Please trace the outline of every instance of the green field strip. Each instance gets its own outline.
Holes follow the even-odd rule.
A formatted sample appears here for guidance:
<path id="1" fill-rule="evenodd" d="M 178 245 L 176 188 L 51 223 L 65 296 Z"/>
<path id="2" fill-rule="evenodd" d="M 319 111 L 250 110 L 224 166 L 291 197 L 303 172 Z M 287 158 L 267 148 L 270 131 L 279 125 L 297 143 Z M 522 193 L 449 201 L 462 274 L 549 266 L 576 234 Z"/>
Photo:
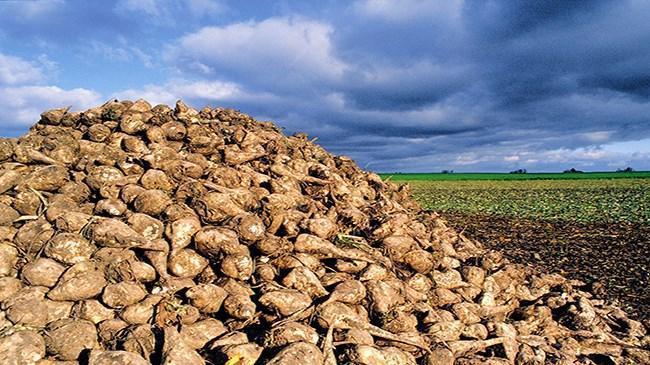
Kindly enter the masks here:
<path id="1" fill-rule="evenodd" d="M 638 172 L 595 172 L 573 173 L 532 173 L 520 174 L 498 173 L 400 173 L 380 173 L 381 178 L 393 181 L 443 181 L 447 180 L 451 181 L 466 180 L 580 180 L 603 179 L 646 179 L 650 178 L 650 171 L 640 171 Z"/>

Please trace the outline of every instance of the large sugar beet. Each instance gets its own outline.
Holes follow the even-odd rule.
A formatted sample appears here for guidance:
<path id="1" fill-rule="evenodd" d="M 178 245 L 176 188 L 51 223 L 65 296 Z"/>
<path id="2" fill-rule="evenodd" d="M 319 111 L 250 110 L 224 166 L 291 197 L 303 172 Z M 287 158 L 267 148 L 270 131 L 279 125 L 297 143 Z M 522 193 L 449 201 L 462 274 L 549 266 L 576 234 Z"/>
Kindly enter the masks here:
<path id="1" fill-rule="evenodd" d="M 65 267 L 61 264 L 53 260 L 45 258 L 41 258 L 26 264 L 22 269 L 21 273 L 22 279 L 31 285 L 51 287 L 55 286 L 61 276 L 65 270 Z"/>
<path id="2" fill-rule="evenodd" d="M 45 254 L 49 257 L 65 264 L 75 264 L 87 260 L 97 249 L 90 242 L 80 235 L 71 233 L 60 233 L 62 234 L 55 235 L 48 243 L 45 248 Z"/>
<path id="3" fill-rule="evenodd" d="M 3 302 L 3 307 L 6 311 L 6 318 L 14 324 L 37 328 L 42 327 L 51 322 L 60 319 L 65 318 L 70 316 L 73 303 L 71 302 L 54 301 L 44 298 L 48 288 L 35 286 L 32 287 L 28 286 L 20 289 Z"/>
<path id="4" fill-rule="evenodd" d="M 12 277 L 0 277 L 0 303 L 1 303 L 12 297 L 12 296 L 23 288 L 23 282 L 19 279 Z"/>
<path id="5" fill-rule="evenodd" d="M 72 301 L 92 298 L 101 293 L 105 285 L 107 284 L 102 267 L 90 261 L 85 261 L 74 265 L 64 272 L 56 286 L 48 292 L 48 298 L 53 300 L 66 301 L 70 300 Z"/>
<path id="6" fill-rule="evenodd" d="M 14 238 L 14 245 L 21 250 L 30 254 L 36 254 L 42 250 L 46 243 L 55 233 L 51 224 L 44 219 L 40 219 L 34 220 L 24 224 L 17 232 Z"/>
<path id="7" fill-rule="evenodd" d="M 81 320 L 63 319 L 52 323 L 48 326 L 46 334 L 46 342 L 48 352 L 64 360 L 77 360 L 82 351 L 95 348 L 99 346 L 97 342 L 97 332 L 95 326 L 92 322 Z"/>
<path id="8" fill-rule="evenodd" d="M 260 303 L 271 311 L 275 311 L 285 317 L 303 310 L 309 307 L 311 303 L 311 299 L 308 295 L 296 290 L 285 290 L 270 291 L 259 298 Z"/>
<path id="9" fill-rule="evenodd" d="M 0 242 L 0 276 L 7 276 L 11 275 L 15 273 L 15 267 L 18 262 L 18 249 L 14 245 L 7 242 L 4 243 Z"/>
<path id="10" fill-rule="evenodd" d="M 133 203 L 134 208 L 137 212 L 153 216 L 159 215 L 171 204 L 171 200 L 165 191 L 156 189 L 152 190 L 146 190 L 137 195 Z"/>
<path id="11" fill-rule="evenodd" d="M 91 352 L 88 362 L 89 365 L 120 365 L 124 364 L 135 365 L 146 365 L 150 363 L 139 355 L 132 352 L 122 351 L 106 351 L 96 350 Z"/>
<path id="12" fill-rule="evenodd" d="M 28 330 L 23 330 L 0 338 L 0 358 L 4 364 L 9 365 L 35 364 L 41 359 L 45 357 L 45 340 L 36 331 Z"/>
<path id="13" fill-rule="evenodd" d="M 205 364 L 205 362 L 198 353 L 187 344 L 176 330 L 172 328 L 166 328 L 164 334 L 163 360 L 161 364 L 170 365 L 176 365 L 193 364 L 200 365 Z"/>
<path id="14" fill-rule="evenodd" d="M 51 166 L 39 167 L 30 174 L 26 176 L 19 186 L 22 189 L 32 189 L 38 191 L 55 191 L 62 187 L 68 181 L 69 177 L 68 178 L 69 172 L 65 167 L 53 165 Z"/>
<path id="15" fill-rule="evenodd" d="M 137 283 L 131 282 L 120 282 L 113 284 L 109 284 L 103 289 L 102 299 L 103 303 L 112 308 L 124 307 L 138 302 L 144 298 L 147 294 L 143 286 Z"/>
<path id="16" fill-rule="evenodd" d="M 0 193 L 4 193 L 14 188 L 24 177 L 17 171 L 8 169 L 0 170 Z"/>
<path id="17" fill-rule="evenodd" d="M 207 194 L 196 202 L 194 206 L 199 215 L 207 222 L 212 223 L 220 223 L 245 212 L 236 202 L 229 193 L 212 192 Z"/>
<path id="18" fill-rule="evenodd" d="M 125 223 L 115 219 L 100 219 L 90 225 L 89 229 L 91 240 L 102 246 L 107 247 L 128 248 L 141 246 L 146 244 L 146 239 L 130 227 Z"/>
<path id="19" fill-rule="evenodd" d="M 324 360 L 323 354 L 315 345 L 304 342 L 297 342 L 288 346 L 282 350 L 273 358 L 267 364 L 280 365 L 288 365 L 300 363 L 305 364 L 322 364 Z"/>
<path id="20" fill-rule="evenodd" d="M 98 301 L 93 299 L 77 302 L 73 310 L 79 318 L 93 322 L 95 325 L 103 321 L 112 319 L 115 317 L 115 313 L 113 310 L 106 307 Z"/>
<path id="21" fill-rule="evenodd" d="M 192 305 L 196 307 L 204 313 L 215 313 L 219 311 L 224 301 L 228 294 L 223 288 L 213 284 L 200 284 L 187 290 L 186 295 Z"/>
<path id="22" fill-rule="evenodd" d="M 180 332 L 180 335 L 189 346 L 195 349 L 203 348 L 207 343 L 227 332 L 227 330 L 223 323 L 213 318 L 209 318 L 198 322 L 183 326 Z"/>

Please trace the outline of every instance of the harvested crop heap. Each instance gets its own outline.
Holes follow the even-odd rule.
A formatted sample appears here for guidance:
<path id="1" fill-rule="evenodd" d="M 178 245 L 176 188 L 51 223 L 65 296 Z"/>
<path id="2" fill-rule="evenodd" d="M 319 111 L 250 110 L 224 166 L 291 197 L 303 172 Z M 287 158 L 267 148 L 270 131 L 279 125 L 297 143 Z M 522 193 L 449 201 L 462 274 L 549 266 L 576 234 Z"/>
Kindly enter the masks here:
<path id="1" fill-rule="evenodd" d="M 47 111 L 29 133 L 21 138 L 0 140 L 0 363 L 5 364 L 210 364 L 248 365 L 256 363 L 283 364 L 617 364 L 650 362 L 646 329 L 620 310 L 596 301 L 562 276 L 536 274 L 533 270 L 512 264 L 447 227 L 436 215 L 422 211 L 409 197 L 408 189 L 384 182 L 375 174 L 362 171 L 350 159 L 332 156 L 301 134 L 286 137 L 271 123 L 258 122 L 238 111 L 206 108 L 199 112 L 179 102 L 174 109 L 141 101 L 112 101 L 79 114 L 63 109 Z"/>

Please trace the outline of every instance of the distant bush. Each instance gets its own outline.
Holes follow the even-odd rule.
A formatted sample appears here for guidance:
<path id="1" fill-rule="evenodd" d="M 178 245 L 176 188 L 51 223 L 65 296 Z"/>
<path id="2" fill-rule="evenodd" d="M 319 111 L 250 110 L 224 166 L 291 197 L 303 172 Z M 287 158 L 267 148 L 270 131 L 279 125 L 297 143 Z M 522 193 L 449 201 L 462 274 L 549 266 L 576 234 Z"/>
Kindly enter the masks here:
<path id="1" fill-rule="evenodd" d="M 525 169 L 518 169 L 516 170 L 508 172 L 511 174 L 526 174 L 527 172 L 527 170 Z"/>
<path id="2" fill-rule="evenodd" d="M 447 169 L 443 170 L 440 172 L 443 174 L 450 174 L 454 173 L 454 170 L 445 170 Z"/>
<path id="3" fill-rule="evenodd" d="M 617 169 L 616 172 L 622 172 L 627 173 L 636 171 L 633 168 L 628 166 L 624 169 Z"/>
<path id="4" fill-rule="evenodd" d="M 583 173 L 583 171 L 575 169 L 576 168 L 572 168 L 570 169 L 564 170 L 563 173 Z"/>

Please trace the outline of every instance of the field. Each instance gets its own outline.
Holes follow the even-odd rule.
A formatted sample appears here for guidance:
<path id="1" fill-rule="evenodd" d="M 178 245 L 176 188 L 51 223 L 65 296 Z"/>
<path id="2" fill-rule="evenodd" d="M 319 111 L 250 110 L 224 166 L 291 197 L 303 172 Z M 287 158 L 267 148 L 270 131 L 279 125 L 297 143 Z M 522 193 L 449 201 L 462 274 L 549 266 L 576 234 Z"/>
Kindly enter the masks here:
<path id="1" fill-rule="evenodd" d="M 448 181 L 469 180 L 473 181 L 478 180 L 585 180 L 608 179 L 625 179 L 650 178 L 650 171 L 639 171 L 637 172 L 596 172 L 574 173 L 532 173 L 520 174 L 498 173 L 395 173 L 390 173 L 380 174 L 385 178 L 389 178 L 395 181 Z"/>
<path id="2" fill-rule="evenodd" d="M 425 208 L 436 211 L 476 214 L 484 214 L 534 219 L 566 220 L 584 223 L 595 222 L 629 222 L 650 223 L 650 179 L 591 179 L 585 180 L 466 180 L 459 181 L 445 180 L 417 180 L 409 181 L 415 195 Z"/>
<path id="3" fill-rule="evenodd" d="M 453 226 L 490 247 L 500 250 L 513 261 L 536 266 L 544 270 L 563 273 L 569 277 L 582 280 L 598 295 L 624 308 L 650 324 L 650 172 L 637 172 L 631 177 L 626 173 L 539 174 L 399 174 L 382 176 L 398 183 L 406 182 L 411 186 L 414 196 L 424 208 L 438 212 Z"/>

